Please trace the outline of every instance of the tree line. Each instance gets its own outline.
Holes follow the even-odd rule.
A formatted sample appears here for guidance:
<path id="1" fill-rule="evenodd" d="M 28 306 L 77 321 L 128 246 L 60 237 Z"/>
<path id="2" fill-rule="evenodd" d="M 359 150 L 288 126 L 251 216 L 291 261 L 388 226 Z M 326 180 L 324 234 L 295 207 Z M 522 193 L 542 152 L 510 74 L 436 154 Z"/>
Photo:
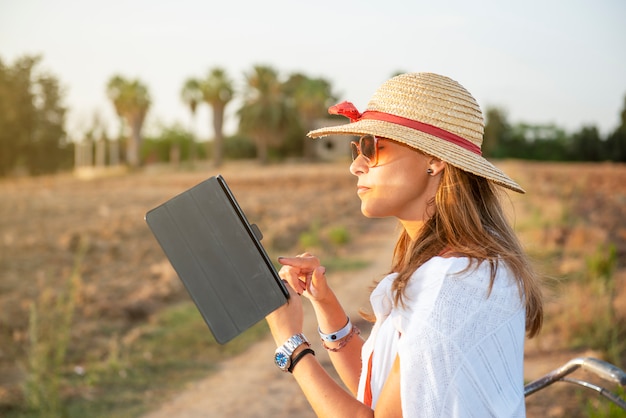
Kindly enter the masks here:
<path id="1" fill-rule="evenodd" d="M 210 157 L 216 166 L 221 165 L 225 158 L 256 157 L 261 163 L 288 156 L 314 159 L 313 142 L 304 137 L 317 120 L 328 117 L 327 108 L 338 101 L 330 82 L 323 78 L 313 78 L 301 73 L 293 73 L 283 77 L 276 69 L 266 65 L 257 65 L 244 74 L 244 84 L 238 92 L 230 75 L 220 67 L 211 68 L 204 77 L 190 77 L 181 83 L 180 97 L 195 121 L 199 105 L 211 108 L 213 140 L 200 147 L 191 130 L 178 126 L 164 127 L 156 137 L 144 139 L 143 130 L 145 120 L 152 104 L 149 87 L 139 79 L 130 79 L 118 74 L 111 77 L 105 85 L 107 96 L 120 119 L 118 138 L 107 138 L 97 119 L 81 140 L 117 140 L 122 146 L 123 162 L 134 168 L 151 161 L 191 160 Z M 64 93 L 56 76 L 40 70 L 41 56 L 26 56 L 18 59 L 11 65 L 0 60 L 0 177 L 21 170 L 34 175 L 70 169 L 73 163 L 74 142 L 69 140 L 65 128 L 66 108 L 63 103 Z M 486 121 L 483 151 L 485 156 L 493 158 L 511 158 L 553 161 L 605 161 L 626 162 L 626 96 L 620 126 L 603 138 L 595 126 L 586 126 L 570 135 L 556 125 L 511 124 L 504 109 L 493 107 L 485 110 Z M 226 106 L 237 97 L 242 100 L 236 114 L 239 122 L 237 134 L 225 139 L 223 130 Z"/>
<path id="2" fill-rule="evenodd" d="M 507 119 L 506 110 L 494 107 L 488 108 L 485 113 L 486 122 L 483 143 L 483 154 L 488 157 L 497 158 L 512 158 L 545 161 L 577 161 L 600 162 L 604 161 L 621 162 L 626 162 L 626 96 L 623 108 L 620 114 L 620 123 L 616 129 L 603 137 L 595 125 L 583 126 L 579 131 L 569 134 L 554 124 L 540 125 L 531 125 L 526 123 L 510 124 Z"/>
<path id="3" fill-rule="evenodd" d="M 0 177 L 19 168 L 35 175 L 52 172 L 71 167 L 73 154 L 64 128 L 66 109 L 63 104 L 63 93 L 58 80 L 55 76 L 40 70 L 41 57 L 24 57 L 19 59 L 12 65 L 7 65 L 0 58 Z"/>

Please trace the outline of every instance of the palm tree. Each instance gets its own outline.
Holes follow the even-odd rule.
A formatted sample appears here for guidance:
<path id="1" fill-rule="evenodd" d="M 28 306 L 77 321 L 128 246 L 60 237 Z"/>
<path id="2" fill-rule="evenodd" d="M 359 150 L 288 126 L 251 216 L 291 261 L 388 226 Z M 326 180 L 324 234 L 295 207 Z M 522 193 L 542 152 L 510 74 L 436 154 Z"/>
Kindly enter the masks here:
<path id="1" fill-rule="evenodd" d="M 107 85 L 107 95 L 112 102 L 118 115 L 121 119 L 125 120 L 131 131 L 131 137 L 126 146 L 126 161 L 132 167 L 138 167 L 140 164 L 140 158 L 139 153 L 141 145 L 142 139 L 141 133 L 146 114 L 151 104 L 151 101 L 147 87 L 138 80 L 129 80 L 117 75 L 110 79 Z"/>
<path id="2" fill-rule="evenodd" d="M 204 101 L 210 105 L 213 111 L 213 127 L 214 131 L 213 154 L 214 165 L 217 167 L 221 166 L 223 159 L 223 144 L 224 140 L 223 133 L 224 114 L 226 105 L 232 100 L 234 93 L 234 88 L 232 82 L 223 69 L 216 67 L 209 71 L 207 78 L 201 82 L 201 89 Z"/>
<path id="3" fill-rule="evenodd" d="M 326 116 L 328 107 L 338 100 L 332 93 L 331 83 L 326 80 L 321 78 L 314 79 L 301 74 L 297 73 L 291 75 L 285 84 L 286 88 L 286 93 L 293 99 L 293 103 L 299 116 L 303 128 L 307 131 L 313 130 L 315 121 Z M 314 147 L 314 143 L 311 139 L 304 137 L 303 155 L 305 159 L 312 160 L 315 158 Z"/>
<path id="4" fill-rule="evenodd" d="M 240 130 L 244 133 L 251 135 L 257 145 L 257 157 L 260 163 L 265 164 L 268 160 L 268 146 L 280 144 L 285 130 L 293 119 L 294 112 L 287 102 L 282 83 L 279 81 L 277 72 L 273 68 L 266 66 L 255 66 L 252 72 L 246 75 L 246 88 L 244 94 L 244 103 L 238 112 L 240 119 Z"/>
<path id="5" fill-rule="evenodd" d="M 195 162 L 196 156 L 196 140 L 195 136 L 196 116 L 197 107 L 203 101 L 203 94 L 200 81 L 194 78 L 190 78 L 185 81 L 181 91 L 181 99 L 189 108 L 191 115 L 191 125 L 190 130 L 192 139 L 191 150 L 191 157 Z"/>

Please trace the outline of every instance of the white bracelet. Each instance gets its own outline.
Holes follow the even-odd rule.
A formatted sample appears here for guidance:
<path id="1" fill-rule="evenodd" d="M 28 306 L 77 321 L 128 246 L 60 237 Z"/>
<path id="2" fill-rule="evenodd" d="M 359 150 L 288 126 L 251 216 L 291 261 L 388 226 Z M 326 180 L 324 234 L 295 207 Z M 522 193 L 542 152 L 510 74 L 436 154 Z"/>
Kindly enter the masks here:
<path id="1" fill-rule="evenodd" d="M 320 336 L 323 341 L 331 342 L 335 342 L 340 340 L 344 338 L 349 335 L 352 330 L 352 324 L 349 316 L 347 319 L 347 323 L 344 327 L 339 330 L 335 332 L 330 334 L 323 334 L 321 330 L 318 326 L 318 331 Z"/>

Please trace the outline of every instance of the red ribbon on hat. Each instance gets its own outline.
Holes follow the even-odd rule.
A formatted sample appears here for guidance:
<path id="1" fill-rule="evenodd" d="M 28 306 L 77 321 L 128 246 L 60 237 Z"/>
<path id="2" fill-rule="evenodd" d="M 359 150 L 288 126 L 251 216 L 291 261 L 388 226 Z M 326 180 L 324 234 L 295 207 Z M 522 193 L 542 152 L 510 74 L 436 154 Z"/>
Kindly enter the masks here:
<path id="1" fill-rule="evenodd" d="M 366 111 L 361 114 L 351 102 L 345 101 L 330 107 L 328 110 L 328 114 L 340 115 L 349 118 L 351 123 L 366 119 L 384 121 L 411 128 L 434 136 L 459 146 L 478 155 L 482 155 L 480 147 L 468 140 L 455 134 L 432 125 L 388 113 L 376 111 Z"/>

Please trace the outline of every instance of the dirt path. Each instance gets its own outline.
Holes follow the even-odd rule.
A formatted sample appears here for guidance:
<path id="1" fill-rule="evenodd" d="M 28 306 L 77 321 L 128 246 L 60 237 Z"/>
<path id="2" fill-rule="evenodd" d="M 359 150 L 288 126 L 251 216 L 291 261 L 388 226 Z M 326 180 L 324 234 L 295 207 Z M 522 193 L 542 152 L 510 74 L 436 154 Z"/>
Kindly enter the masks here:
<path id="1" fill-rule="evenodd" d="M 316 417 L 292 377 L 278 370 L 273 363 L 271 357 L 275 349 L 273 339 L 269 336 L 252 346 L 245 352 L 221 364 L 218 371 L 204 379 L 195 383 L 182 393 L 167 401 L 156 410 L 144 416 L 144 418 L 168 418 L 241 417 L 252 418 L 271 417 L 275 418 L 288 417 Z M 354 319 L 359 319 L 358 310 L 369 306 L 368 297 L 370 284 L 388 270 L 395 239 L 395 222 L 391 220 L 379 220 L 376 224 L 371 233 L 359 243 L 360 253 L 364 259 L 373 261 L 369 267 L 359 272 L 343 272 L 339 274 L 329 273 L 329 280 L 347 312 Z M 311 309 L 306 309 L 304 332 L 311 341 L 318 358 L 330 373 L 332 368 L 327 354 L 317 340 L 316 323 Z"/>

